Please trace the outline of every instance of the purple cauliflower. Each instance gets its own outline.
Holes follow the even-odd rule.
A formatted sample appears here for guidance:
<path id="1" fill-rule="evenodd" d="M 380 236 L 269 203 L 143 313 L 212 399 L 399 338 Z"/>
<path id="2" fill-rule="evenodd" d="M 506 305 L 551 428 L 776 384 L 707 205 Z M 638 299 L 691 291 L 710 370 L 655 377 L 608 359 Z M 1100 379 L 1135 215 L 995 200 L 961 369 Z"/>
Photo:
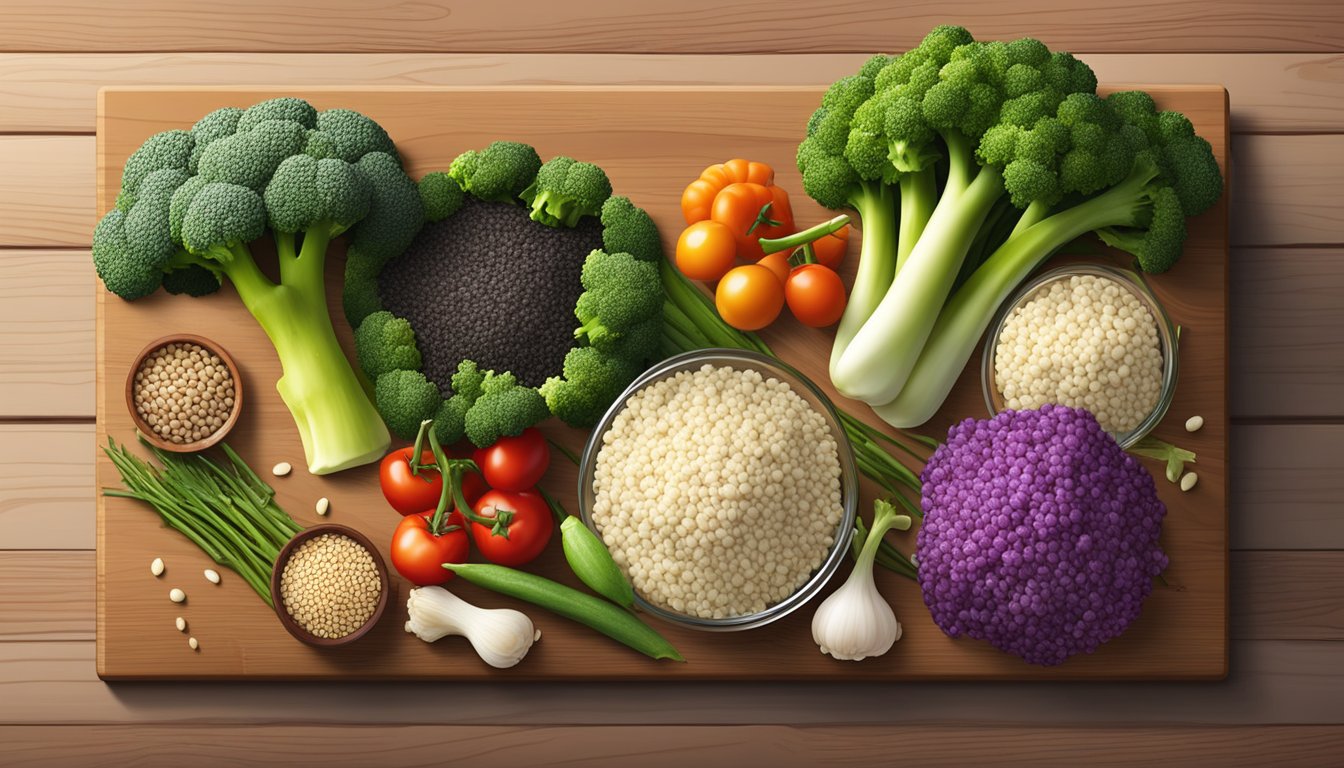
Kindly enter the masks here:
<path id="1" fill-rule="evenodd" d="M 951 637 L 970 636 L 1038 665 L 1057 665 L 1078 652 L 1090 652 L 1123 632 L 1138 615 L 1156 577 L 1169 563 L 1158 542 L 1165 510 L 1148 471 L 1112 439 L 1087 410 L 1047 405 L 1036 411 L 1005 411 L 988 420 L 967 419 L 951 428 L 946 442 L 933 453 L 922 475 L 924 520 L 917 536 L 918 577 L 924 599 L 936 624 Z"/>

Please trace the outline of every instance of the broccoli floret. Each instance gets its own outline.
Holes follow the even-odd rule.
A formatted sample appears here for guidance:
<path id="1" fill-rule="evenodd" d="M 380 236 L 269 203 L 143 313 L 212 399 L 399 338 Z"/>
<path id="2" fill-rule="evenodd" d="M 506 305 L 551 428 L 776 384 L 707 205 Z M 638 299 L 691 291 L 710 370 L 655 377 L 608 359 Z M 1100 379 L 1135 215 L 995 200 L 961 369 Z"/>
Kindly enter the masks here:
<path id="1" fill-rule="evenodd" d="M 419 183 L 419 191 L 425 211 L 426 220 L 432 222 L 440 221 L 451 216 L 461 208 L 465 198 L 465 194 L 457 182 L 445 172 L 432 172 L 423 176 Z"/>
<path id="2" fill-rule="evenodd" d="M 193 198 L 182 222 L 182 243 L 191 253 L 223 263 L 248 258 L 247 244 L 259 238 L 265 230 L 267 212 L 261 197 L 249 188 L 235 184 L 216 182 L 205 184 Z"/>
<path id="3" fill-rule="evenodd" d="M 256 125 L 253 129 L 216 140 L 203 151 L 199 159 L 198 174 L 210 181 L 227 182 L 244 186 L 260 192 L 283 161 L 290 156 L 301 153 L 306 142 L 306 129 L 301 125 L 291 121 L 272 120 Z"/>
<path id="4" fill-rule="evenodd" d="M 625 334 L 646 322 L 660 316 L 664 299 L 656 264 L 636 259 L 628 253 L 609 254 L 596 249 L 586 258 L 581 274 L 581 282 L 585 290 L 576 304 L 575 315 L 581 324 L 574 335 L 597 347 L 607 348 L 619 342 Z"/>
<path id="5" fill-rule="evenodd" d="M 464 436 L 466 414 L 481 394 L 485 374 L 479 370 L 477 364 L 470 360 L 464 360 L 459 363 L 458 368 L 451 378 L 453 394 L 441 404 L 434 417 L 436 433 L 440 440 L 449 444 L 458 442 Z"/>
<path id="6" fill-rule="evenodd" d="M 416 182 L 407 176 L 394 156 L 380 152 L 373 152 L 360 157 L 354 167 L 373 184 L 369 213 L 352 233 L 347 254 L 348 261 L 365 260 L 370 274 L 376 275 L 388 260 L 404 251 L 410 244 L 424 223 L 425 213 Z"/>
<path id="7" fill-rule="evenodd" d="M 551 412 L 567 424 L 577 428 L 585 429 L 593 427 L 616 398 L 630 383 L 638 371 L 622 356 L 605 352 L 595 347 L 576 347 L 567 352 L 563 366 L 563 377 L 550 377 L 540 389 Z"/>
<path id="8" fill-rule="evenodd" d="M 312 128 L 316 126 L 317 113 L 314 107 L 305 100 L 293 97 L 278 97 L 259 102 L 243 111 L 237 122 L 236 133 L 251 131 L 267 121 L 286 121 L 295 123 L 305 128 Z"/>
<path id="9" fill-rule="evenodd" d="M 367 178 L 349 163 L 332 158 L 317 159 L 305 154 L 287 157 L 275 171 L 265 189 L 263 197 L 282 264 L 301 255 L 296 250 L 296 234 L 302 234 L 303 250 L 325 253 L 328 242 L 367 216 L 371 205 L 372 186 Z"/>
<path id="10" fill-rule="evenodd" d="M 534 180 L 521 194 L 522 200 L 531 207 L 531 219 L 548 226 L 574 227 L 582 216 L 599 216 L 605 203 L 612 193 L 611 183 L 603 169 L 591 163 L 579 162 L 569 157 L 561 156 L 547 161 L 538 171 Z"/>
<path id="11" fill-rule="evenodd" d="M 657 262 L 663 258 L 662 242 L 656 226 L 651 217 L 644 210 L 633 205 L 629 198 L 621 196 L 610 196 L 602 206 L 600 215 L 603 228 L 603 248 L 610 253 L 628 253 L 640 261 Z"/>
<path id="12" fill-rule="evenodd" d="M 422 421 L 432 418 L 442 402 L 442 398 L 436 386 L 426 378 L 422 372 L 414 370 L 393 370 L 378 376 L 375 386 L 375 396 L 378 409 L 391 432 L 398 437 L 407 440 L 414 439 Z"/>
<path id="13" fill-rule="evenodd" d="M 236 107 L 224 107 L 207 114 L 195 123 L 190 131 L 195 142 L 190 153 L 188 169 L 193 174 L 197 173 L 200 156 L 209 145 L 219 139 L 236 133 L 239 122 L 244 110 Z"/>
<path id="14" fill-rule="evenodd" d="M 367 316 L 355 331 L 355 343 L 358 359 L 368 379 L 376 381 L 382 374 L 395 370 L 419 370 L 423 361 L 417 346 L 414 332 L 408 321 L 383 310 Z"/>
<path id="15" fill-rule="evenodd" d="M 467 192 L 481 200 L 499 202 L 517 203 L 521 194 L 536 178 L 541 162 L 534 148 L 528 144 L 506 141 L 495 141 L 481 151 L 468 151 L 454 160 L 447 173 Z"/>
<path id="16" fill-rule="evenodd" d="M 488 372 L 480 386 L 481 392 L 465 415 L 465 435 L 475 446 L 483 448 L 492 445 L 502 437 L 519 435 L 525 429 L 538 423 L 550 415 L 545 399 L 536 389 L 520 385 L 512 373 L 500 373 Z"/>
<path id="17" fill-rule="evenodd" d="M 384 309 L 377 281 L 381 265 L 364 259 L 347 258 L 342 291 L 342 307 L 348 323 L 351 327 L 357 327 L 370 315 Z"/>
<path id="18" fill-rule="evenodd" d="M 123 169 L 121 189 L 115 206 L 125 213 L 134 205 L 139 187 L 148 176 L 156 171 L 170 169 L 185 171 L 189 166 L 194 141 L 191 132 L 180 130 L 170 130 L 153 135 L 142 144 L 127 160 Z"/>
<path id="19" fill-rule="evenodd" d="M 139 192 L 132 203 L 124 210 L 118 207 L 108 212 L 98 224 L 93 235 L 92 256 L 97 273 L 108 289 L 130 301 L 154 293 L 181 255 L 181 250 L 172 241 L 167 213 L 174 193 L 187 179 L 187 171 L 169 168 L 152 172 L 139 183 Z"/>
<path id="20" fill-rule="evenodd" d="M 363 114 L 347 109 L 336 108 L 317 113 L 315 129 L 308 137 L 309 147 L 313 149 L 320 147 L 320 156 L 338 159 L 353 163 L 368 154 L 376 152 L 388 155 L 400 162 L 394 143 L 383 127 Z"/>

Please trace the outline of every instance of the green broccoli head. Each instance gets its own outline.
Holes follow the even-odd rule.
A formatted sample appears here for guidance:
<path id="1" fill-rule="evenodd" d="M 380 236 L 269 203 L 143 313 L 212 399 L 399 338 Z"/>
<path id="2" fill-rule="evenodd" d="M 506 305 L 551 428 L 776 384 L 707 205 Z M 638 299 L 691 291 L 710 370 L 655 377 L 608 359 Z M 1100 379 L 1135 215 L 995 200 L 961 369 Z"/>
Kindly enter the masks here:
<path id="1" fill-rule="evenodd" d="M 419 190 L 427 221 L 434 222 L 448 218 L 460 209 L 465 199 L 465 193 L 456 181 L 446 172 L 432 172 L 424 175 L 419 182 Z"/>
<path id="2" fill-rule="evenodd" d="M 355 333 L 355 345 L 359 361 L 369 379 L 376 381 L 382 374 L 395 370 L 419 370 L 423 360 L 417 346 L 414 332 L 408 321 L 387 311 L 378 311 L 367 316 L 359 325 Z"/>
<path id="3" fill-rule="evenodd" d="M 133 300 L 153 293 L 163 282 L 165 273 L 170 271 L 179 250 L 170 236 L 168 212 L 174 192 L 187 180 L 187 172 L 181 169 L 165 168 L 150 173 L 138 183 L 138 193 L 127 209 L 113 208 L 101 220 L 94 231 L 92 254 L 97 273 L 108 289 L 124 299 Z"/>
<path id="4" fill-rule="evenodd" d="M 586 430 L 595 425 L 616 398 L 630 383 L 639 370 L 625 357 L 603 351 L 595 347 L 574 347 L 566 355 L 563 366 L 563 377 L 549 377 L 540 389 L 550 411 L 568 425 Z"/>
<path id="5" fill-rule="evenodd" d="M 500 373 L 488 372 L 480 386 L 481 392 L 464 416 L 465 436 L 477 447 L 489 447 L 502 437 L 519 435 L 525 429 L 549 417 L 550 413 L 545 400 L 536 389 L 520 385 L 512 373 Z"/>
<path id="6" fill-rule="evenodd" d="M 1197 215 L 1212 206 L 1222 196 L 1223 179 L 1208 142 L 1195 134 L 1189 119 L 1177 112 L 1158 112 L 1151 96 L 1141 90 L 1112 93 L 1105 101 L 1126 123 L 1141 131 L 1154 151 L 1153 156 L 1162 172 L 1175 191 L 1187 216 Z"/>
<path id="7" fill-rule="evenodd" d="M 129 210 L 135 203 L 138 191 L 143 181 L 154 172 L 167 169 L 184 170 L 188 169 L 195 140 L 190 132 L 181 130 L 169 130 L 150 136 L 126 161 L 123 171 L 121 189 L 115 206 L 124 212 Z"/>
<path id="8" fill-rule="evenodd" d="M 366 155 L 375 152 L 386 154 L 400 161 L 394 142 L 383 127 L 367 116 L 353 110 L 337 108 L 317 113 L 314 130 L 308 133 L 305 153 L 322 158 L 332 158 L 354 163 Z"/>
<path id="9" fill-rule="evenodd" d="M 370 210 L 372 192 L 370 182 L 354 165 L 338 159 L 316 159 L 308 155 L 300 154 L 288 157 L 279 165 L 265 188 L 263 196 L 272 230 L 284 233 L 297 233 L 318 226 L 324 227 L 329 236 L 336 236 L 364 218 Z"/>
<path id="10" fill-rule="evenodd" d="M 418 233 L 425 220 L 425 213 L 417 184 L 405 172 L 396 158 L 383 152 L 372 152 L 361 157 L 353 166 L 369 181 L 371 189 L 371 202 L 368 214 L 351 231 L 347 258 L 352 261 L 367 260 L 372 274 L 376 274 L 387 261 L 405 250 Z"/>
<path id="11" fill-rule="evenodd" d="M 432 418 L 442 402 L 442 398 L 437 387 L 425 377 L 422 372 L 414 370 L 393 370 L 378 376 L 375 385 L 375 400 L 378 410 L 390 431 L 399 438 L 407 440 L 414 439 L 422 421 Z"/>
<path id="12" fill-rule="evenodd" d="M 370 315 L 383 309 L 377 278 L 382 266 L 365 259 L 347 258 L 342 291 L 342 307 L 347 320 L 351 327 L 357 327 Z"/>
<path id="13" fill-rule="evenodd" d="M 454 160 L 447 173 L 467 192 L 484 201 L 516 203 L 523 192 L 534 181 L 541 166 L 541 161 L 534 148 L 528 144 L 506 141 L 495 141 L 481 151 L 468 151 Z"/>
<path id="14" fill-rule="evenodd" d="M 236 132 L 248 132 L 269 121 L 286 121 L 295 123 L 305 128 L 313 128 L 316 123 L 317 113 L 314 107 L 305 100 L 294 97 L 277 97 L 254 104 L 242 112 L 237 123 Z"/>
<path id="15" fill-rule="evenodd" d="M 576 304 L 575 313 L 581 325 L 575 332 L 576 338 L 584 339 L 594 346 L 603 347 L 617 343 L 624 335 L 642 323 L 661 315 L 664 297 L 656 264 L 636 259 L 628 253 L 609 253 L 596 249 L 586 258 L 581 274 L 581 282 L 585 290 Z"/>
<path id="16" fill-rule="evenodd" d="M 459 361 L 458 369 L 451 378 L 453 394 L 441 404 L 434 417 L 436 435 L 445 443 L 456 443 L 464 437 L 466 414 L 482 393 L 482 385 L 487 375 L 480 371 L 476 363 L 470 360 Z"/>
<path id="17" fill-rule="evenodd" d="M 226 263 L 239 256 L 235 251 L 261 236 L 266 226 L 266 210 L 261 198 L 257 193 L 245 186 L 217 182 L 204 185 L 194 197 L 183 218 L 181 232 L 183 245 L 192 253 Z"/>
<path id="18" fill-rule="evenodd" d="M 287 120 L 270 120 L 256 125 L 252 128 L 214 141 L 200 154 L 197 173 L 212 182 L 225 182 L 243 186 L 261 192 L 281 163 L 287 158 L 302 152 L 307 140 L 306 128 L 300 124 Z"/>
<path id="19" fill-rule="evenodd" d="M 1097 230 L 1096 234 L 1106 244 L 1134 255 L 1142 272 L 1153 274 L 1165 272 L 1177 262 L 1182 254 L 1186 233 L 1186 215 L 1174 187 L 1161 185 L 1148 188 L 1147 206 L 1137 218 L 1136 227 L 1113 227 Z"/>
<path id="20" fill-rule="evenodd" d="M 612 186 L 605 172 L 595 164 L 576 161 L 571 157 L 560 156 L 547 161 L 538 171 L 534 180 L 521 194 L 522 200 L 531 207 L 530 217 L 535 221 L 553 227 L 574 227 L 582 216 L 599 216 L 605 203 L 612 193 Z"/>
<path id="21" fill-rule="evenodd" d="M 622 196 L 611 196 L 602 204 L 600 216 L 604 249 L 610 253 L 627 253 L 639 260 L 655 263 L 663 259 L 662 242 L 655 224 L 647 212 L 633 204 L 629 198 Z"/>
<path id="22" fill-rule="evenodd" d="M 238 125 L 244 110 L 236 107 L 224 107 L 213 111 L 204 116 L 193 125 L 191 132 L 194 142 L 189 159 L 188 169 L 194 174 L 198 172 L 200 156 L 209 145 L 218 140 L 236 133 Z"/>

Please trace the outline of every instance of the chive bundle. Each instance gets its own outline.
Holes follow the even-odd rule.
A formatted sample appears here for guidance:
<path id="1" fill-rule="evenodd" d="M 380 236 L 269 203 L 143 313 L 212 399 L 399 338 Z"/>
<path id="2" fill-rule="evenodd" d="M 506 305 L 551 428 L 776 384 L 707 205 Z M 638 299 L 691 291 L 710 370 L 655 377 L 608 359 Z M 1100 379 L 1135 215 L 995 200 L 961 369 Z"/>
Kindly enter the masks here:
<path id="1" fill-rule="evenodd" d="M 303 529 L 274 502 L 274 492 L 229 446 L 221 444 L 229 463 L 223 467 L 200 454 L 178 455 L 150 447 L 163 468 L 157 468 L 109 439 L 105 452 L 117 469 L 127 489 L 103 489 L 104 496 L 136 499 L 149 504 L 166 523 L 186 536 L 217 563 L 238 573 L 270 606 L 272 600 L 269 586 L 272 568 L 282 546 Z"/>

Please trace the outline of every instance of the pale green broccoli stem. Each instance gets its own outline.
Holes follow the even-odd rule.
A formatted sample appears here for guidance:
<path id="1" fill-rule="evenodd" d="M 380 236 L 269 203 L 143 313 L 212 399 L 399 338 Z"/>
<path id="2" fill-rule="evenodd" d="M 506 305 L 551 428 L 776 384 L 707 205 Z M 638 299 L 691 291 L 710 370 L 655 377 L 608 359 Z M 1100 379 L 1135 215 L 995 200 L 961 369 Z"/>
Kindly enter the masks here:
<path id="1" fill-rule="evenodd" d="M 1041 200 L 1036 200 L 1029 204 L 1010 233 L 1009 239 L 1023 232 L 1035 224 L 1043 220 L 1049 215 L 1051 206 Z"/>
<path id="2" fill-rule="evenodd" d="M 888 423 L 897 427 L 912 427 L 926 422 L 944 401 L 976 347 L 997 308 L 1023 279 L 1060 247 L 1087 233 L 1103 227 L 1131 224 L 1136 206 L 1153 174 L 1143 169 L 1104 193 L 1032 225 L 1000 246 L 943 307 L 913 368 L 898 396 L 873 409 Z"/>
<path id="3" fill-rule="evenodd" d="M 899 274 L 915 245 L 919 240 L 938 202 L 934 169 L 930 167 L 922 171 L 903 175 L 900 181 L 901 199 L 895 273 Z"/>
<path id="4" fill-rule="evenodd" d="M 836 364 L 847 349 L 850 342 L 863 326 L 886 292 L 894 277 L 898 244 L 898 229 L 896 223 L 896 201 L 893 189 L 886 185 L 874 182 L 863 182 L 861 191 L 854 196 L 851 202 L 861 221 L 861 252 L 863 257 L 858 264 L 856 277 L 835 335 L 830 359 L 831 373 L 833 377 Z"/>

